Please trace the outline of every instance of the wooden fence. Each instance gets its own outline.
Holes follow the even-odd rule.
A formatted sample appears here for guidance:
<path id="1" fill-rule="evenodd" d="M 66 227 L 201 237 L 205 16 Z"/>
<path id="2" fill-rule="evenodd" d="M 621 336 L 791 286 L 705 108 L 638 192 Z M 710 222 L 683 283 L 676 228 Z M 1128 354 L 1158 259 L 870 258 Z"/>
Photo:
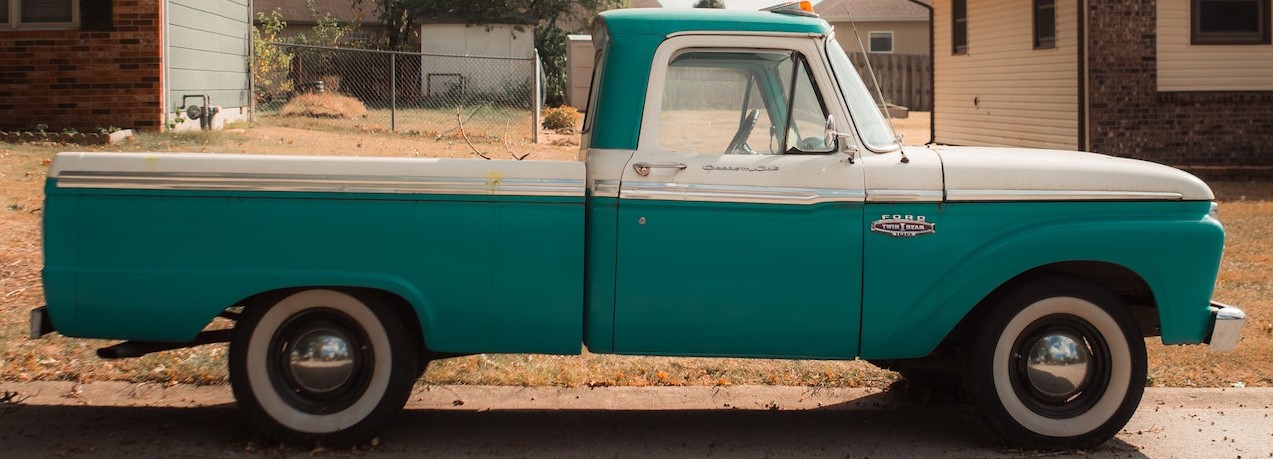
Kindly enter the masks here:
<path id="1" fill-rule="evenodd" d="M 854 52 L 849 57 L 874 97 L 876 93 L 875 85 L 866 64 L 868 59 L 877 76 L 883 97 L 888 103 L 907 107 L 912 111 L 931 111 L 933 106 L 932 79 L 933 74 L 928 55 L 884 54 L 877 53 L 867 54 Z"/>

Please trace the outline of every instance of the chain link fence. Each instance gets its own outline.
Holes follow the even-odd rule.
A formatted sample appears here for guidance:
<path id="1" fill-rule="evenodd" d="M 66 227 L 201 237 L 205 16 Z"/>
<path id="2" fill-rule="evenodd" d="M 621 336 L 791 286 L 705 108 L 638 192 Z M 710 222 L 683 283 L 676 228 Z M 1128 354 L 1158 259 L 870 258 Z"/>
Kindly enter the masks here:
<path id="1" fill-rule="evenodd" d="M 542 66 L 537 55 L 528 58 L 432 54 L 325 47 L 270 42 L 269 51 L 258 56 L 255 92 L 257 116 L 302 116 L 310 119 L 307 125 L 320 129 L 356 129 L 366 131 L 384 131 L 440 138 L 466 137 L 474 142 L 538 141 L 540 110 L 542 106 Z M 338 95 L 356 99 L 360 105 Z"/>

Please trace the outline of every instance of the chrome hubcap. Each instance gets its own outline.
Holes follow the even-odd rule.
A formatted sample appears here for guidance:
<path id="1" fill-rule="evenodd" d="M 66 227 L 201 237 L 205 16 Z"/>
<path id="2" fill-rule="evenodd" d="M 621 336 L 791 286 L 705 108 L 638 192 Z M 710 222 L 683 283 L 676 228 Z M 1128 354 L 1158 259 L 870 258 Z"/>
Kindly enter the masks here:
<path id="1" fill-rule="evenodd" d="M 306 392 L 318 396 L 329 394 L 340 390 L 349 383 L 355 374 L 356 366 L 354 355 L 350 348 L 350 339 L 339 330 L 327 326 L 306 331 L 295 339 L 290 349 L 287 368 L 292 381 Z"/>
<path id="2" fill-rule="evenodd" d="M 1026 363 L 1027 379 L 1035 391 L 1051 398 L 1066 399 L 1082 391 L 1088 381 L 1091 370 L 1091 353 L 1083 340 L 1071 334 L 1063 332 L 1055 332 L 1041 337 L 1029 347 Z"/>

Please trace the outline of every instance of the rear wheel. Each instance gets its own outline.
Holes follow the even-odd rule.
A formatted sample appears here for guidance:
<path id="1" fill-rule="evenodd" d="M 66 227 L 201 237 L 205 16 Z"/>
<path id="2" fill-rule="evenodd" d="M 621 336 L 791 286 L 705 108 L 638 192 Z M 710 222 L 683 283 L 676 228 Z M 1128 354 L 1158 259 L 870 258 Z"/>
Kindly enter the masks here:
<path id="1" fill-rule="evenodd" d="M 979 333 L 975 336 L 966 375 L 966 389 L 975 406 L 990 427 L 1011 442 L 1034 447 L 1057 448 L 1089 448 L 1112 438 L 1132 416 L 1143 394 L 1146 371 L 1145 345 L 1134 318 L 1118 299 L 1099 286 L 1076 279 L 1049 279 L 1028 284 L 1003 298 L 987 316 Z"/>
<path id="2" fill-rule="evenodd" d="M 388 305 L 372 302 L 336 290 L 316 289 L 294 293 L 270 307 L 249 308 L 239 320 L 230 347 L 230 376 L 235 397 L 250 419 L 270 437 L 296 443 L 320 443 L 336 446 L 356 445 L 370 440 L 405 403 L 417 374 L 417 343 L 413 343 L 405 321 Z"/>

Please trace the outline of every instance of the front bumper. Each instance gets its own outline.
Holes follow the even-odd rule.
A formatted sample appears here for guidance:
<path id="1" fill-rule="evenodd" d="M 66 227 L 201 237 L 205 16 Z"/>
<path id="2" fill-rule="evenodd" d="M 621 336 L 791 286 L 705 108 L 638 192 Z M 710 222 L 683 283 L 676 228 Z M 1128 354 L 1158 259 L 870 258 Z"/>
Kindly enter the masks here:
<path id="1" fill-rule="evenodd" d="M 1211 333 L 1205 342 L 1210 345 L 1211 352 L 1228 352 L 1235 348 L 1240 338 L 1241 330 L 1245 323 L 1246 316 L 1242 310 L 1232 306 L 1212 301 L 1210 307 L 1212 319 Z"/>

